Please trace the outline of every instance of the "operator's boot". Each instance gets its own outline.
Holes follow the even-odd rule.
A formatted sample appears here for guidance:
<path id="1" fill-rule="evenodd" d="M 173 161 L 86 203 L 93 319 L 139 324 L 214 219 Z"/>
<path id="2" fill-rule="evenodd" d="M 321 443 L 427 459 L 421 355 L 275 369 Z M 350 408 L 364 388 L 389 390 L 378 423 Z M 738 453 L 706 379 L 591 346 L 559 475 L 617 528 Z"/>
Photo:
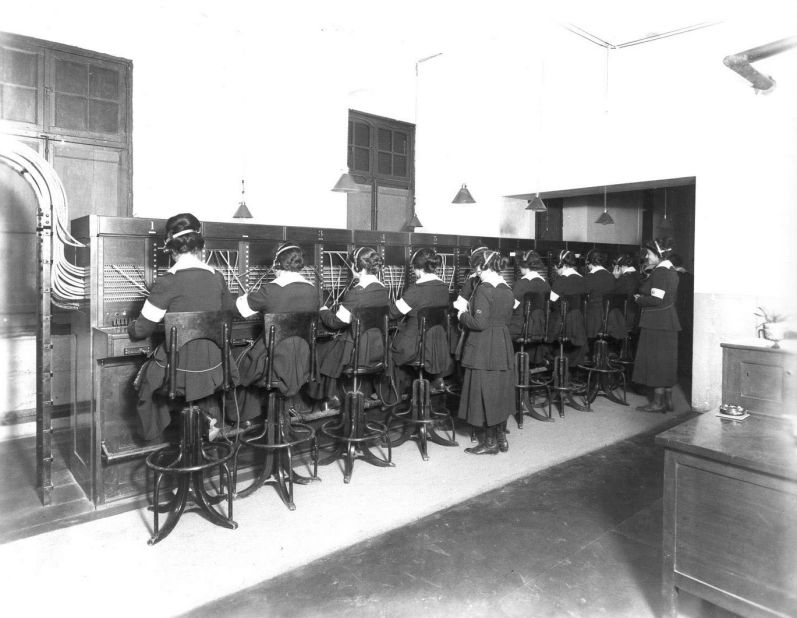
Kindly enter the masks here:
<path id="1" fill-rule="evenodd" d="M 665 394 L 665 389 L 661 387 L 656 387 L 654 390 L 653 401 L 645 406 L 637 406 L 636 411 L 659 413 L 664 413 L 668 410 L 664 400 Z"/>
<path id="2" fill-rule="evenodd" d="M 498 454 L 499 450 L 496 437 L 496 430 L 495 426 L 485 428 L 484 441 L 478 444 L 477 446 L 465 449 L 466 453 L 478 455 L 485 454 L 492 454 L 490 455 Z"/>
<path id="3" fill-rule="evenodd" d="M 503 453 L 508 451 L 509 446 L 508 441 L 506 435 L 508 433 L 506 430 L 506 421 L 496 426 L 496 431 L 497 443 L 499 451 Z"/>
<path id="4" fill-rule="evenodd" d="M 664 388 L 664 400 L 667 413 L 668 412 L 674 411 L 673 401 L 672 397 L 672 393 L 673 389 L 671 388 Z"/>

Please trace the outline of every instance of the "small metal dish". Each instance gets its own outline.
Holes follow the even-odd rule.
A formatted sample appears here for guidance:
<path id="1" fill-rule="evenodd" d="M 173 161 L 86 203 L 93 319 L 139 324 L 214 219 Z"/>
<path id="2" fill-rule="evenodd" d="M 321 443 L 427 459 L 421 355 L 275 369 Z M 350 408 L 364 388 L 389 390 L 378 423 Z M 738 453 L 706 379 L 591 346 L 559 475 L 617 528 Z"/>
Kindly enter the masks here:
<path id="1" fill-rule="evenodd" d="M 721 413 L 730 416 L 743 416 L 746 412 L 745 408 L 739 405 L 731 404 L 721 404 L 720 409 Z"/>

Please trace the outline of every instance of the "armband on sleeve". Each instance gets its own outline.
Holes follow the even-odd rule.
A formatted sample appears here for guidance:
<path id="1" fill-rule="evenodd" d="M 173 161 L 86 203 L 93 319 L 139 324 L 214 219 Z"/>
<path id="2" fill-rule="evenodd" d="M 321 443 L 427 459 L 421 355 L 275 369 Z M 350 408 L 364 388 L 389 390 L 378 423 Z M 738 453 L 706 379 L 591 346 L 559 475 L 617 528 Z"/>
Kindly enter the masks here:
<path id="1" fill-rule="evenodd" d="M 161 309 L 152 304 L 147 300 L 145 302 L 141 312 L 141 316 L 154 323 L 159 323 L 163 318 L 166 313 L 166 309 Z"/>
<path id="2" fill-rule="evenodd" d="M 656 288 L 652 288 L 651 291 L 651 296 L 655 297 L 659 299 L 663 299 L 665 295 L 665 291 L 661 289 Z"/>

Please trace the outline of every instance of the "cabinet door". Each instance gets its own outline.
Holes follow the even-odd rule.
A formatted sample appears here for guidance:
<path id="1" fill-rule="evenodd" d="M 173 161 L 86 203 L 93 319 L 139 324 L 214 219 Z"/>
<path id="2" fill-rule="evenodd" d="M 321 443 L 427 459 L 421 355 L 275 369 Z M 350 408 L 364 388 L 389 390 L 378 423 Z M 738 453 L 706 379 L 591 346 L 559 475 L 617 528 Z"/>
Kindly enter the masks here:
<path id="1" fill-rule="evenodd" d="M 42 93 L 44 80 L 44 55 L 40 48 L 28 45 L 6 36 L 0 36 L 0 129 L 11 133 L 25 131 L 38 131 L 42 125 L 44 105 Z"/>
<path id="2" fill-rule="evenodd" d="M 126 103 L 127 99 L 128 67 L 124 64 L 58 51 L 46 50 L 47 72 L 46 79 L 48 86 L 46 125 L 45 130 L 57 134 L 121 142 L 127 139 L 128 127 Z"/>
<path id="3" fill-rule="evenodd" d="M 64 186 L 68 200 L 69 218 L 73 220 L 88 214 L 119 216 L 129 215 L 128 200 L 128 177 L 126 171 L 126 153 L 124 149 L 84 144 L 51 142 L 51 162 Z"/>

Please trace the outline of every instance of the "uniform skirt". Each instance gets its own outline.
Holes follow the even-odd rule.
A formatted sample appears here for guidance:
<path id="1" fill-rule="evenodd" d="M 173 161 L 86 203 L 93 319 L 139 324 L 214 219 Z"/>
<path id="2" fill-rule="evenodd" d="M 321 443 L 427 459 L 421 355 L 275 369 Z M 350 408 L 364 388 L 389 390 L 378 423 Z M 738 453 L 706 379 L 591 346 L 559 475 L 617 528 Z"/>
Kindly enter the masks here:
<path id="1" fill-rule="evenodd" d="M 458 417 L 475 426 L 491 426 L 503 423 L 514 410 L 515 400 L 515 373 L 512 369 L 502 370 L 489 370 L 465 368 Z"/>
<path id="2" fill-rule="evenodd" d="M 677 365 L 678 335 L 677 331 L 657 330 L 641 328 L 635 359 L 632 380 L 637 383 L 653 387 L 673 387 L 677 382 Z"/>

